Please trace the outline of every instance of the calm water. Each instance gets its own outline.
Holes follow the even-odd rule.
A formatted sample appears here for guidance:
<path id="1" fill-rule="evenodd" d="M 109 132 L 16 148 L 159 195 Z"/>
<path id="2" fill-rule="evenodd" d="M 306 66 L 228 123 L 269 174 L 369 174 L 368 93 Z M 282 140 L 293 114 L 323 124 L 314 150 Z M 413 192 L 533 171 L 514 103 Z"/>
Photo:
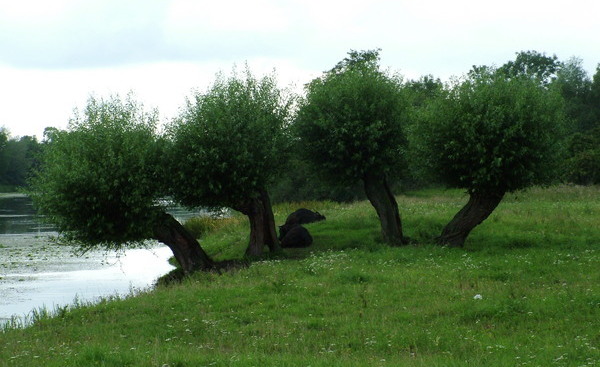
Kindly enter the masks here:
<path id="1" fill-rule="evenodd" d="M 172 254 L 168 248 L 157 244 L 150 249 L 139 249 L 129 250 L 119 256 L 102 252 L 90 252 L 82 256 L 75 255 L 70 247 L 56 245 L 51 240 L 56 234 L 53 227 L 40 221 L 35 212 L 30 199 L 22 195 L 0 195 L 0 325 L 14 315 L 21 317 L 28 315 L 32 310 L 44 307 L 51 311 L 57 306 L 72 304 L 75 300 L 92 301 L 104 296 L 127 295 L 133 290 L 148 288 L 160 276 L 174 268 L 166 262 Z M 200 214 L 174 208 L 169 211 L 180 220 Z"/>

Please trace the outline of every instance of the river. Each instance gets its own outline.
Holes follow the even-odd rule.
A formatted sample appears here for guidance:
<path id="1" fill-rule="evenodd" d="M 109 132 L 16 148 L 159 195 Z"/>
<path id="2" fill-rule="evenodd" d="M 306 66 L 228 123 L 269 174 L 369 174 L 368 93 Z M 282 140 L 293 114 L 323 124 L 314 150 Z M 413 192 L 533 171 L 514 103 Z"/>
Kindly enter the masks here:
<path id="1" fill-rule="evenodd" d="M 168 248 L 157 243 L 151 245 L 151 249 L 136 249 L 128 250 L 118 256 L 114 253 L 107 253 L 103 251 L 92 251 L 78 257 L 70 246 L 61 246 L 53 243 L 52 238 L 57 234 L 52 226 L 43 223 L 36 214 L 31 201 L 28 197 L 18 194 L 0 194 L 0 326 L 15 317 L 26 321 L 33 311 L 42 308 L 52 312 L 56 307 L 69 305 L 77 301 L 93 302 L 102 297 L 115 296 L 124 296 L 149 287 L 158 277 L 174 269 L 167 261 L 172 254 Z M 195 214 L 174 207 L 170 212 L 177 218 L 181 220 Z"/>

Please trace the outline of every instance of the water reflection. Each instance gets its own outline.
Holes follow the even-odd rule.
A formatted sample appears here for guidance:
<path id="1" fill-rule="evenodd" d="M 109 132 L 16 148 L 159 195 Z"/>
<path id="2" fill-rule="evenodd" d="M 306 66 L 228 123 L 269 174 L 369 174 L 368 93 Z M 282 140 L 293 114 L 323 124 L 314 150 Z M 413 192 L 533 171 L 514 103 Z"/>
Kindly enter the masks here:
<path id="1" fill-rule="evenodd" d="M 133 289 L 145 288 L 153 283 L 157 277 L 165 274 L 173 268 L 167 261 L 171 254 L 169 249 L 156 243 L 152 244 L 152 248 L 129 250 L 119 256 L 113 253 L 108 254 L 102 251 L 88 252 L 83 257 L 75 255 L 71 247 L 55 245 L 51 238 L 57 234 L 54 228 L 40 220 L 29 198 L 20 194 L 0 195 L 0 324 L 14 315 L 22 316 L 39 307 L 45 307 L 51 310 L 56 306 L 70 304 L 76 299 L 90 301 L 102 296 L 125 295 Z M 180 208 L 172 207 L 168 211 L 181 221 L 203 212 L 191 212 Z"/>
<path id="2" fill-rule="evenodd" d="M 50 225 L 46 224 L 39 220 L 31 200 L 26 196 L 22 194 L 0 194 L 0 236 L 10 234 L 37 234 L 54 233 L 54 228 Z"/>
<path id="3" fill-rule="evenodd" d="M 143 289 L 152 284 L 158 275 L 165 274 L 173 268 L 167 261 L 171 254 L 170 250 L 166 246 L 152 250 L 138 249 L 129 251 L 119 258 L 111 258 L 102 266 L 93 265 L 96 269 L 90 270 L 50 271 L 17 273 L 11 273 L 3 277 L 0 283 L 0 322 L 9 320 L 11 315 L 25 316 L 29 311 L 43 307 L 51 311 L 58 306 L 72 304 L 75 299 L 85 301 L 94 301 L 103 296 L 120 295 L 128 295 L 132 290 Z"/>

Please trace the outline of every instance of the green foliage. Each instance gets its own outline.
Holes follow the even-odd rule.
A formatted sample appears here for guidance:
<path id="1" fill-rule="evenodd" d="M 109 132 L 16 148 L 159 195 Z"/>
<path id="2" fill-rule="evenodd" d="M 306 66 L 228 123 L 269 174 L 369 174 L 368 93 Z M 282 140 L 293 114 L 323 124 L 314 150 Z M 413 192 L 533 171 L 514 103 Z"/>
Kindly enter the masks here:
<path id="1" fill-rule="evenodd" d="M 570 133 L 568 149 L 568 156 L 565 163 L 565 180 L 579 184 L 589 184 L 600 183 L 600 124 L 600 68 L 591 79 L 583 68 L 581 59 L 572 58 L 562 64 L 554 83 L 559 89 L 565 100 L 565 107 Z"/>
<path id="2" fill-rule="evenodd" d="M 344 58 L 344 59 L 336 64 L 336 66 L 329 71 L 329 74 L 342 74 L 350 70 L 355 69 L 366 69 L 377 70 L 379 67 L 379 62 L 380 58 L 379 54 L 381 51 L 381 49 L 375 49 L 373 50 L 366 50 L 360 51 L 352 50 L 348 52 L 349 57 Z"/>
<path id="3" fill-rule="evenodd" d="M 7 167 L 8 162 L 8 158 L 6 152 L 6 148 L 9 136 L 9 134 L 6 129 L 2 127 L 1 129 L 0 127 L 0 177 L 2 177 L 2 181 L 6 181 L 3 177 L 5 174 Z"/>
<path id="4" fill-rule="evenodd" d="M 241 221 L 239 216 L 225 217 L 200 216 L 191 218 L 185 221 L 184 226 L 195 238 L 200 238 L 219 230 L 224 227 L 232 225 L 232 223 Z"/>
<path id="5" fill-rule="evenodd" d="M 301 154 L 297 154 L 296 156 L 292 156 L 286 163 L 285 169 L 279 174 L 269 190 L 273 203 L 288 202 L 295 202 L 311 200 L 330 200 L 338 202 L 348 202 L 366 198 L 365 197 L 364 189 L 361 183 L 347 184 L 341 184 L 337 185 L 331 182 L 324 182 L 315 171 L 309 163 L 301 159 Z"/>
<path id="6" fill-rule="evenodd" d="M 350 52 L 350 58 L 343 61 L 329 72 L 308 84 L 306 97 L 301 102 L 295 126 L 300 140 L 300 150 L 323 176 L 337 183 L 351 184 L 361 179 L 367 174 L 384 174 L 395 173 L 403 167 L 404 149 L 406 141 L 403 129 L 407 104 L 402 91 L 402 83 L 400 77 L 379 70 L 377 51 Z"/>
<path id="7" fill-rule="evenodd" d="M 535 80 L 542 85 L 558 89 L 565 100 L 566 129 L 565 133 L 572 134 L 569 138 L 572 146 L 564 166 L 565 170 L 562 174 L 570 181 L 580 183 L 589 183 L 596 182 L 598 153 L 593 150 L 583 150 L 576 148 L 589 137 L 590 131 L 600 127 L 600 67 L 592 79 L 583 68 L 583 60 L 573 57 L 563 62 L 555 56 L 550 57 L 536 51 L 518 52 L 516 59 L 505 64 L 497 70 L 509 78 L 516 77 L 527 77 Z"/>
<path id="8" fill-rule="evenodd" d="M 431 100 L 438 97 L 444 93 L 444 85 L 439 78 L 435 78 L 431 75 L 427 75 L 415 80 L 411 80 L 406 83 L 406 88 L 407 94 L 411 101 L 411 105 L 417 107 L 424 106 Z"/>
<path id="9" fill-rule="evenodd" d="M 600 124 L 600 64 L 597 65 L 596 71 L 592 79 L 591 90 L 591 95 L 590 97 L 592 105 L 596 107 L 595 112 L 597 123 Z"/>
<path id="10" fill-rule="evenodd" d="M 261 79 L 256 79 L 247 68 L 243 75 L 234 74 L 227 78 L 219 74 L 213 85 L 203 94 L 197 93 L 187 105 L 171 128 L 172 144 L 170 166 L 173 172 L 173 196 L 186 206 L 236 207 L 256 195 L 272 181 L 284 162 L 288 152 L 289 138 L 287 131 L 292 103 L 290 96 L 277 87 L 275 76 L 266 76 Z"/>
<path id="11" fill-rule="evenodd" d="M 592 82 L 586 71 L 583 69 L 582 60 L 577 58 L 572 58 L 563 63 L 557 74 L 557 78 L 554 83 L 559 89 L 565 100 L 565 110 L 568 120 L 568 124 L 571 133 L 576 132 L 583 132 L 589 130 L 598 124 L 600 116 L 600 106 L 593 103 L 592 94 Z"/>
<path id="12" fill-rule="evenodd" d="M 587 73 L 583 68 L 583 60 L 578 58 L 573 57 L 562 63 L 560 68 L 557 73 L 557 77 L 555 83 L 559 84 L 561 88 L 561 92 L 566 99 L 579 97 L 581 98 L 587 94 L 592 82 Z"/>
<path id="13" fill-rule="evenodd" d="M 574 183 L 581 184 L 600 184 L 600 126 L 585 133 L 576 133 L 570 138 L 569 151 L 569 158 L 567 161 L 567 180 Z"/>
<path id="14" fill-rule="evenodd" d="M 16 187 L 23 187 L 38 163 L 38 156 L 42 148 L 35 137 L 29 136 L 25 136 L 18 138 L 10 138 L 7 131 L 0 129 L 0 184 Z"/>
<path id="15" fill-rule="evenodd" d="M 414 147 L 418 153 L 420 165 L 427 167 L 449 185 L 466 189 L 470 192 L 491 192 L 500 193 L 509 192 L 537 184 L 547 183 L 552 179 L 562 151 L 560 139 L 563 133 L 563 104 L 561 96 L 553 89 L 542 86 L 536 80 L 526 77 L 507 78 L 503 73 L 493 72 L 492 68 L 482 71 L 450 86 L 445 97 L 439 98 L 420 113 L 421 122 L 414 127 L 413 134 Z"/>
<path id="16" fill-rule="evenodd" d="M 562 65 L 556 55 L 550 56 L 546 56 L 546 54 L 531 50 L 529 51 L 525 51 L 517 52 L 515 60 L 506 63 L 498 69 L 498 72 L 510 78 L 515 77 L 527 77 L 535 79 L 542 84 L 547 85 L 557 78 L 557 73 L 560 69 Z"/>
<path id="17" fill-rule="evenodd" d="M 157 210 L 155 201 L 165 194 L 158 168 L 161 163 L 161 154 L 155 133 L 157 113 L 147 112 L 129 96 L 124 101 L 115 96 L 107 100 L 91 98 L 82 114 L 76 113 L 70 122 L 68 131 L 55 131 L 51 142 L 45 147 L 40 168 L 31 183 L 31 195 L 37 208 L 68 238 L 82 241 L 82 246 L 100 246 L 117 249 L 129 242 L 139 242 L 152 236 L 152 224 Z"/>

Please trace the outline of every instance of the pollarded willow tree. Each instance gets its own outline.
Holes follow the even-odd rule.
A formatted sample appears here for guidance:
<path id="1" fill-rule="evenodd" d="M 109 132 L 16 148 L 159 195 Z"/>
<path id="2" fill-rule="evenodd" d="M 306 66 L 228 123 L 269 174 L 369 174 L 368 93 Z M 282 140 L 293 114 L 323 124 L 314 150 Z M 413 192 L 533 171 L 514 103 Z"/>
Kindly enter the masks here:
<path id="1" fill-rule="evenodd" d="M 164 156 L 163 145 L 156 133 L 157 113 L 146 111 L 129 96 L 125 101 L 116 96 L 106 100 L 90 98 L 82 114 L 76 113 L 66 131 L 54 130 L 46 143 L 39 168 L 31 182 L 30 192 L 35 205 L 48 220 L 56 224 L 61 234 L 67 239 L 81 246 L 83 250 L 98 248 L 109 250 L 118 250 L 142 244 L 145 240 L 154 239 L 166 244 L 171 250 L 185 273 L 213 268 L 213 262 L 183 226 L 157 202 L 167 194 L 167 183 L 163 174 Z"/>
<path id="2" fill-rule="evenodd" d="M 287 130 L 293 100 L 290 95 L 277 86 L 276 79 L 272 74 L 257 80 L 247 68 L 242 75 L 235 72 L 229 77 L 218 75 L 213 85 L 204 93 L 197 93 L 187 104 L 171 127 L 172 146 L 170 167 L 172 172 L 173 196 L 179 202 L 189 207 L 205 206 L 222 208 L 227 207 L 243 213 L 249 218 L 250 238 L 246 254 L 253 256 L 262 254 L 266 245 L 272 252 L 279 249 L 273 213 L 267 188 L 284 163 L 289 144 Z"/>
<path id="3" fill-rule="evenodd" d="M 391 245 L 400 245 L 408 242 L 403 235 L 401 221 L 396 200 L 390 188 L 388 178 L 390 174 L 397 174 L 403 167 L 406 139 L 403 131 L 408 103 L 403 92 L 402 79 L 379 69 L 379 50 L 373 51 L 350 51 L 349 56 L 323 75 L 309 83 L 306 88 L 306 96 L 301 102 L 295 125 L 302 152 L 324 178 L 336 183 L 351 183 L 362 181 L 366 195 L 376 210 L 380 220 L 383 239 Z"/>
<path id="4" fill-rule="evenodd" d="M 499 204 L 506 193 L 549 182 L 555 177 L 556 169 L 559 165 L 562 148 L 561 140 L 564 129 L 563 100 L 557 90 L 527 75 L 517 75 L 509 76 L 492 68 L 484 67 L 471 72 L 462 82 L 457 82 L 449 87 L 446 94 L 432 102 L 421 114 L 421 121 L 415 125 L 413 140 L 415 148 L 420 152 L 420 164 L 427 166 L 444 182 L 450 186 L 465 189 L 469 195 L 468 202 L 445 227 L 437 240 L 440 244 L 458 247 L 463 246 L 468 234 L 488 217 Z"/>

